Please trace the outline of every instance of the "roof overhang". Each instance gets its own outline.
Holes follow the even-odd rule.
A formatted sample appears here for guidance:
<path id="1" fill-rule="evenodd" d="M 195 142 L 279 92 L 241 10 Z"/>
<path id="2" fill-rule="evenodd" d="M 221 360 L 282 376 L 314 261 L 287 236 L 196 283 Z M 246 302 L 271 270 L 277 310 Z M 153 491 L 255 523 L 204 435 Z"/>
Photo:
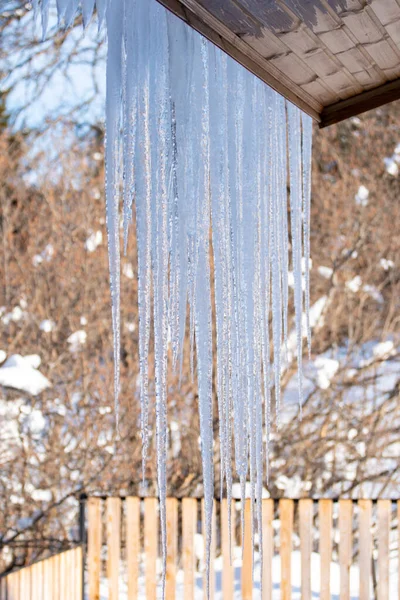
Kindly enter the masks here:
<path id="1" fill-rule="evenodd" d="M 257 76 L 318 121 L 321 128 L 400 98 L 400 4 L 395 0 L 302 0 L 158 0 L 165 6 Z"/>

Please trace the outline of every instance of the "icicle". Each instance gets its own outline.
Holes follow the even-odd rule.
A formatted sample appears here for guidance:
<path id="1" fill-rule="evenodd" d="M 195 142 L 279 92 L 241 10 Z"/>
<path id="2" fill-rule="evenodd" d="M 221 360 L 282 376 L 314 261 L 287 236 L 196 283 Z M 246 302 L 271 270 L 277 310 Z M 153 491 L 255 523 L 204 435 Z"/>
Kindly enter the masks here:
<path id="1" fill-rule="evenodd" d="M 172 180 L 171 184 L 172 204 L 170 211 L 171 216 L 170 263 L 170 323 L 174 365 L 179 362 L 182 369 L 183 353 L 182 349 L 185 332 L 188 294 L 188 215 L 190 211 L 190 203 L 186 200 L 190 195 L 187 184 L 190 155 L 187 148 L 189 142 L 187 130 L 188 105 L 187 100 L 187 91 L 189 62 L 188 58 L 189 50 L 188 40 L 190 31 L 180 19 L 176 19 L 169 11 L 167 15 L 170 72 L 171 114 L 172 141 L 171 174 Z"/>
<path id="2" fill-rule="evenodd" d="M 128 242 L 129 226 L 132 219 L 132 205 L 134 193 L 134 179 L 135 147 L 137 115 L 137 92 L 136 69 L 129 68 L 129 65 L 137 64 L 137 38 L 134 26 L 126 26 L 124 38 L 125 62 L 126 67 L 124 71 L 124 94 L 123 117 L 123 139 L 124 143 L 123 152 L 123 180 L 124 186 L 123 209 L 124 249 L 126 255 Z M 125 0 L 125 14 L 124 18 L 127 25 L 135 23 L 136 17 L 136 4 L 135 0 Z"/>
<path id="3" fill-rule="evenodd" d="M 114 390 L 117 427 L 118 429 L 119 413 L 120 355 L 120 256 L 119 233 L 119 164 L 121 99 L 123 60 L 122 50 L 123 28 L 123 0 L 115 0 L 112 9 L 108 11 L 107 19 L 108 33 L 106 108 L 106 216 L 107 224 L 111 297 L 112 303 L 112 320 L 114 340 Z"/>
<path id="4" fill-rule="evenodd" d="M 42 32 L 42 37 L 43 41 L 45 40 L 47 32 L 48 25 L 49 9 L 50 0 L 42 0 L 41 5 L 41 10 Z M 76 7 L 74 7 L 75 12 L 76 11 Z"/>
<path id="5" fill-rule="evenodd" d="M 101 28 L 106 17 L 109 1 L 110 0 L 96 0 L 96 5 L 98 21 L 98 30 L 100 31 Z M 129 26 L 133 27 L 134 23 L 130 23 Z"/>
<path id="6" fill-rule="evenodd" d="M 154 336 L 155 358 L 157 462 L 157 471 L 160 506 L 162 561 L 162 598 L 165 594 L 167 549 L 166 526 L 166 495 L 167 491 L 166 472 L 167 448 L 167 367 L 168 345 L 168 181 L 169 168 L 168 159 L 168 149 L 170 142 L 169 102 L 168 49 L 166 13 L 158 4 L 150 7 L 150 21 L 157 24 L 156 35 L 151 31 L 151 53 L 154 57 L 153 68 L 150 75 L 150 85 L 154 100 L 153 108 L 155 114 L 151 114 L 151 127 L 153 156 L 152 157 L 152 181 L 156 184 L 152 197 L 151 212 L 153 216 L 153 256 Z"/>
<path id="7" fill-rule="evenodd" d="M 142 445 L 142 462 L 143 482 L 145 478 L 145 466 L 148 450 L 149 437 L 148 424 L 149 403 L 148 394 L 148 355 L 150 332 L 151 306 L 151 239 L 152 217 L 151 203 L 152 185 L 151 145 L 150 136 L 150 75 L 149 52 L 149 23 L 147 9 L 142 0 L 138 2 L 137 23 L 131 24 L 135 28 L 138 39 L 137 45 L 138 49 L 137 67 L 138 79 L 138 107 L 141 118 L 138 123 L 137 144 L 141 151 L 136 157 L 136 215 L 138 262 L 138 297 L 139 319 L 139 361 L 140 383 L 141 421 Z"/>
<path id="8" fill-rule="evenodd" d="M 306 320 L 307 340 L 309 359 L 311 359 L 311 332 L 309 312 L 310 308 L 310 278 L 309 274 L 310 254 L 310 221 L 311 187 L 311 162 L 312 140 L 312 118 L 302 112 L 302 168 L 303 182 L 303 217 L 304 221 L 303 232 L 304 256 L 305 266 L 305 304 Z"/>
<path id="9" fill-rule="evenodd" d="M 282 162 L 282 156 L 283 152 L 280 141 L 278 122 L 279 104 L 283 101 L 277 96 L 275 96 L 275 105 L 272 112 L 273 124 L 273 139 L 278 139 L 277 158 L 273 163 L 272 169 L 271 202 L 269 219 L 271 230 L 271 252 L 270 256 L 271 262 L 272 284 L 272 321 L 274 352 L 274 370 L 275 382 L 276 416 L 277 424 L 279 427 L 280 399 L 281 352 L 282 328 L 282 300 L 281 263 L 282 261 L 280 249 L 279 196 L 278 190 L 279 180 L 279 167 Z"/>
<path id="10" fill-rule="evenodd" d="M 92 17 L 94 8 L 95 0 L 82 0 L 82 11 L 83 25 L 85 29 L 89 24 Z"/>
<path id="11" fill-rule="evenodd" d="M 199 195 L 195 199 L 198 211 L 197 224 L 196 281 L 196 293 L 194 301 L 198 387 L 203 474 L 204 499 L 206 523 L 206 566 L 207 598 L 209 596 L 210 553 L 211 549 L 212 521 L 214 486 L 213 459 L 212 372 L 213 365 L 212 346 L 212 331 L 209 248 L 210 209 L 209 162 L 209 47 L 203 37 L 200 41 L 200 60 L 198 66 L 198 73 L 193 75 L 196 80 L 200 75 L 197 92 L 201 99 L 201 114 L 200 147 L 202 165 L 199 173 L 198 190 Z"/>
<path id="12" fill-rule="evenodd" d="M 303 383 L 302 370 L 302 298 L 303 294 L 302 287 L 302 192 L 301 165 L 301 131 L 300 112 L 298 108 L 289 102 L 287 102 L 288 119 L 289 141 L 290 185 L 291 226 L 292 232 L 292 249 L 294 280 L 294 296 L 297 349 L 299 405 L 301 416 L 302 408 Z"/>
<path id="13" fill-rule="evenodd" d="M 191 373 L 197 375 L 204 488 L 207 582 L 209 577 L 214 485 L 213 446 L 213 311 L 216 325 L 216 380 L 219 422 L 221 498 L 225 487 L 228 500 L 228 529 L 231 538 L 232 457 L 241 489 L 243 526 L 246 484 L 250 475 L 253 550 L 257 531 L 262 562 L 262 497 L 265 453 L 267 483 L 269 479 L 269 443 L 271 427 L 271 386 L 275 389 L 276 421 L 278 425 L 281 400 L 281 372 L 287 357 L 289 263 L 294 273 L 294 297 L 300 406 L 302 398 L 302 312 L 305 305 L 308 349 L 310 354 L 309 288 L 311 151 L 312 120 L 153 0 L 56 0 L 59 22 L 68 27 L 81 8 L 85 27 L 90 20 L 95 3 L 100 27 L 104 19 L 108 34 L 106 120 L 106 204 L 114 345 L 116 415 L 118 419 L 120 332 L 120 189 L 123 197 L 123 244 L 126 251 L 133 206 L 135 210 L 138 265 L 139 359 L 143 480 L 149 444 L 149 359 L 150 335 L 154 335 L 155 404 L 157 464 L 163 562 L 162 596 L 165 592 L 166 528 L 167 389 L 169 345 L 172 351 L 172 366 L 182 372 L 184 337 L 189 328 Z M 50 0 L 34 0 L 34 9 L 40 11 L 45 35 Z M 288 148 L 290 179 L 290 199 L 287 190 Z M 211 271 L 210 223 L 213 259 Z M 304 283 L 302 272 L 303 250 L 305 263 Z M 288 200 L 290 207 L 290 229 L 288 222 Z M 267 441 L 263 448 L 263 430 Z"/>

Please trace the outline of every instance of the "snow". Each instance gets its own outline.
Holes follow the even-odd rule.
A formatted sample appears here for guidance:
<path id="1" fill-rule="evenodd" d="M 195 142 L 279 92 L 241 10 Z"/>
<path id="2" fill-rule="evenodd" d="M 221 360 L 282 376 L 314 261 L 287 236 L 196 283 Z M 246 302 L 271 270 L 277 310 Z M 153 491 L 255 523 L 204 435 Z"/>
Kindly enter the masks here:
<path id="1" fill-rule="evenodd" d="M 386 340 L 388 341 L 381 342 L 377 344 L 373 347 L 373 356 L 378 359 L 383 360 L 387 359 L 391 356 L 396 354 L 395 346 L 392 340 Z"/>
<path id="2" fill-rule="evenodd" d="M 320 328 L 324 324 L 323 313 L 328 303 L 328 296 L 322 296 L 309 308 L 309 326 L 311 331 L 315 328 Z M 294 328 L 289 334 L 287 340 L 287 366 L 292 362 L 296 346 L 296 331 Z M 305 315 L 303 315 L 302 322 L 302 334 L 304 338 L 307 334 L 307 324 Z"/>
<path id="3" fill-rule="evenodd" d="M 131 263 L 124 263 L 122 270 L 123 274 L 129 279 L 134 279 L 134 272 L 133 267 Z"/>
<path id="4" fill-rule="evenodd" d="M 8 387 L 28 393 L 34 396 L 40 394 L 46 389 L 51 387 L 51 383 L 45 376 L 40 373 L 37 369 L 40 364 L 40 357 L 33 355 L 24 357 L 17 354 L 9 357 L 0 369 L 0 385 L 4 387 Z"/>
<path id="5" fill-rule="evenodd" d="M 92 253 L 93 252 L 101 245 L 103 241 L 103 237 L 102 233 L 99 229 L 98 231 L 94 232 L 91 233 L 87 239 L 85 243 L 85 248 L 88 252 Z"/>
<path id="6" fill-rule="evenodd" d="M 400 149 L 400 144 L 397 144 L 391 157 L 385 157 L 384 162 L 386 170 L 392 177 L 397 177 L 399 173 L 400 158 L 400 154 L 399 147 Z"/>
<path id="7" fill-rule="evenodd" d="M 361 277 L 358 275 L 352 279 L 346 282 L 346 288 L 353 292 L 353 293 L 357 293 L 361 288 L 362 286 L 362 282 Z"/>
<path id="8" fill-rule="evenodd" d="M 333 273 L 333 269 L 329 267 L 320 265 L 317 269 L 319 274 L 323 277 L 327 279 L 329 279 L 332 277 Z"/>
<path id="9" fill-rule="evenodd" d="M 291 600 L 301 600 L 301 577 L 302 567 L 301 554 L 299 550 L 294 550 L 291 555 Z M 311 578 L 311 597 L 315 600 L 320 599 L 321 583 L 321 558 L 319 553 L 312 551 L 310 568 Z M 196 551 L 199 567 L 195 572 L 195 600 L 204 600 L 203 590 L 204 574 L 203 570 L 202 551 L 204 544 L 201 539 L 201 535 L 195 534 Z M 232 551 L 234 572 L 234 600 L 241 600 L 241 571 L 242 563 L 240 547 L 235 546 Z M 279 555 L 274 554 L 272 558 L 272 600 L 281 600 L 281 563 Z M 331 600 L 340 600 L 340 564 L 332 560 L 330 568 L 330 582 Z M 360 570 L 357 563 L 353 563 L 349 569 L 350 600 L 359 600 Z M 389 584 L 388 595 L 390 599 L 397 597 L 397 559 L 394 555 L 389 558 Z M 214 562 L 215 582 L 214 600 L 224 600 L 222 593 L 222 556 L 217 556 Z M 254 600 L 260 600 L 260 560 L 259 553 L 255 552 L 255 561 L 254 576 L 255 580 L 253 596 Z M 121 571 L 119 582 L 119 600 L 127 600 L 127 576 L 125 563 Z M 176 576 L 176 600 L 184 600 L 184 574 L 182 569 L 178 569 Z M 138 600 L 145 600 L 144 556 L 140 556 L 140 567 Z M 100 600 L 108 600 L 108 582 L 104 576 L 101 580 L 100 595 Z M 157 599 L 161 599 L 161 587 L 157 586 Z M 370 585 L 370 593 L 373 598 L 373 583 L 371 578 Z M 161 566 L 157 560 L 157 572 L 159 575 Z"/>
<path id="10" fill-rule="evenodd" d="M 41 359 L 39 355 L 37 354 L 34 354 L 30 355 L 25 355 L 24 358 L 25 362 L 29 364 L 32 368 L 37 369 L 40 367 L 41 363 Z M 12 356 L 10 359 L 11 360 Z"/>
<path id="11" fill-rule="evenodd" d="M 181 449 L 181 435 L 179 425 L 176 421 L 172 420 L 170 422 L 170 429 L 171 447 L 172 457 L 178 457 L 180 453 Z"/>
<path id="12" fill-rule="evenodd" d="M 358 190 L 357 194 L 355 196 L 355 200 L 356 204 L 361 206 L 364 207 L 368 205 L 369 191 L 364 185 L 361 185 Z"/>
<path id="13" fill-rule="evenodd" d="M 2 460 L 7 461 L 12 460 L 15 448 L 19 451 L 21 440 L 19 434 L 19 429 L 18 420 L 20 409 L 23 404 L 23 400 L 19 399 L 12 402 L 0 399 L 1 434 L 0 441 L 0 449 Z"/>
<path id="14" fill-rule="evenodd" d="M 4 350 L 0 350 L 0 363 L 3 363 L 6 359 L 7 355 L 5 351 Z"/>
<path id="15" fill-rule="evenodd" d="M 337 360 L 333 359 L 323 356 L 318 356 L 312 364 L 316 372 L 316 382 L 319 388 L 323 389 L 327 389 L 330 385 L 331 381 L 334 377 L 339 368 L 339 363 Z"/>
<path id="16" fill-rule="evenodd" d="M 1 321 L 2 321 L 4 325 L 8 325 L 11 322 L 17 322 L 23 319 L 26 313 L 22 310 L 21 306 L 18 305 L 13 308 L 11 312 L 5 314 L 1 317 Z"/>
<path id="17" fill-rule="evenodd" d="M 243 491 L 242 487 L 240 483 L 233 483 L 232 488 L 232 498 L 236 500 L 241 500 Z M 251 492 L 252 486 L 250 481 L 245 481 L 244 496 L 246 498 L 251 498 Z M 270 494 L 266 488 L 262 488 L 262 498 L 269 498 Z"/>
<path id="18" fill-rule="evenodd" d="M 386 271 L 394 267 L 394 262 L 391 260 L 383 258 L 380 259 L 380 264 L 382 268 Z"/>
<path id="19" fill-rule="evenodd" d="M 37 254 L 33 257 L 32 262 L 33 266 L 38 267 L 41 263 L 46 262 L 50 262 L 54 255 L 54 248 L 52 244 L 47 244 L 44 250 L 39 254 Z"/>
<path id="20" fill-rule="evenodd" d="M 384 161 L 386 169 L 387 172 L 394 177 L 396 177 L 399 173 L 399 168 L 396 162 L 391 158 L 385 158 Z"/>
<path id="21" fill-rule="evenodd" d="M 358 275 L 346 282 L 346 288 L 350 290 L 351 292 L 356 293 L 361 290 L 368 294 L 372 298 L 379 304 L 384 304 L 384 299 L 381 293 L 375 286 L 368 284 L 363 284 L 361 277 Z"/>
<path id="22" fill-rule="evenodd" d="M 55 322 L 49 319 L 46 319 L 41 322 L 39 327 L 41 331 L 43 331 L 44 333 L 48 333 L 53 332 L 56 326 Z"/>
<path id="23" fill-rule="evenodd" d="M 374 286 L 369 284 L 365 284 L 362 289 L 365 292 L 379 304 L 383 304 L 384 300 L 383 296 L 379 290 Z"/>
<path id="24" fill-rule="evenodd" d="M 67 339 L 69 345 L 69 349 L 72 354 L 76 353 L 80 351 L 83 345 L 85 345 L 87 339 L 87 335 L 86 331 L 82 330 L 78 330 L 70 335 Z"/>
<path id="25" fill-rule="evenodd" d="M 31 496 L 34 501 L 41 502 L 50 502 L 52 499 L 52 493 L 50 490 L 42 489 L 36 489 L 32 492 Z"/>
<path id="26" fill-rule="evenodd" d="M 317 388 L 324 390 L 329 388 L 334 377 L 339 369 L 340 363 L 337 359 L 322 354 L 309 361 L 305 362 L 303 367 L 304 381 L 304 397 L 306 397 Z M 298 409 L 298 374 L 296 373 L 288 381 L 283 394 L 282 419 L 282 423 L 288 423 L 293 417 L 297 415 Z"/>

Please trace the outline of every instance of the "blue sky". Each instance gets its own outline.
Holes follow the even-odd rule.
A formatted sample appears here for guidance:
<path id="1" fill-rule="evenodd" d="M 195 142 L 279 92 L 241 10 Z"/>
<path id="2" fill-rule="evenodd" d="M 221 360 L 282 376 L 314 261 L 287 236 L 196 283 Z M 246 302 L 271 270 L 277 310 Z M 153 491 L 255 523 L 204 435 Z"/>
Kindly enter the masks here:
<path id="1" fill-rule="evenodd" d="M 9 52 L 0 63 L 0 69 L 11 74 L 1 82 L 1 90 L 13 88 L 8 97 L 8 109 L 14 119 L 14 126 L 18 128 L 25 126 L 31 128 L 40 128 L 47 119 L 55 119 L 74 110 L 74 120 L 84 123 L 92 123 L 104 119 L 105 109 L 105 58 L 106 44 L 98 45 L 98 40 L 104 38 L 104 32 L 97 33 L 97 23 L 92 22 L 84 32 L 79 26 L 71 31 L 61 48 L 59 59 L 54 63 L 54 52 L 51 40 L 41 41 L 41 33 L 38 24 L 34 29 L 32 14 L 28 13 L 25 17 L 11 25 L 20 39 L 35 40 L 38 44 L 28 50 L 18 49 L 14 52 Z M 30 73 L 37 74 L 42 68 L 49 79 L 38 87 L 38 77 L 28 77 Z M 49 31 L 51 36 L 56 30 L 55 14 L 51 14 Z M 81 104 L 90 99 L 90 105 L 80 109 Z M 46 50 L 36 56 L 36 50 Z M 96 64 L 94 69 L 91 64 L 96 57 Z M 30 62 L 26 62 L 28 58 L 32 58 Z"/>

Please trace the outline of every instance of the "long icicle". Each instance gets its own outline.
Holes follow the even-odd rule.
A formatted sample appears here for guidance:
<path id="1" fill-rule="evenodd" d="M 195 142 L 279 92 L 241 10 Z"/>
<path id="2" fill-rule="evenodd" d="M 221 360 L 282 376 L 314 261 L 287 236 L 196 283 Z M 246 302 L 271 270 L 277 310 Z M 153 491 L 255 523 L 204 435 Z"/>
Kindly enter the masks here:
<path id="1" fill-rule="evenodd" d="M 296 331 L 297 359 L 298 365 L 298 381 L 299 403 L 300 417 L 302 412 L 303 390 L 302 361 L 302 299 L 303 295 L 302 286 L 302 201 L 301 157 L 301 129 L 300 110 L 291 103 L 287 103 L 289 139 L 290 188 L 290 203 L 292 238 L 292 248 L 294 283 L 294 296 Z"/>
<path id="2" fill-rule="evenodd" d="M 148 355 L 151 318 L 151 220 L 152 216 L 151 205 L 152 183 L 151 171 L 150 110 L 150 75 L 149 52 L 149 22 L 146 17 L 147 8 L 141 0 L 138 4 L 137 22 L 130 25 L 136 27 L 138 38 L 138 61 L 137 65 L 138 87 L 137 91 L 139 112 L 141 116 L 138 125 L 137 143 L 142 152 L 137 157 L 135 166 L 136 176 L 136 218 L 138 261 L 138 298 L 139 320 L 139 361 L 140 383 L 141 423 L 142 447 L 142 477 L 145 482 L 145 467 L 148 450 L 149 438 Z"/>
<path id="3" fill-rule="evenodd" d="M 119 187 L 120 131 L 123 58 L 122 45 L 124 24 L 123 19 L 123 0 L 115 0 L 113 8 L 108 11 L 108 42 L 107 65 L 106 112 L 106 216 L 108 235 L 108 246 L 111 296 L 112 304 L 112 321 L 114 341 L 114 390 L 117 430 L 119 429 L 119 397 L 120 375 L 120 254 L 119 231 Z"/>
<path id="4" fill-rule="evenodd" d="M 168 349 L 168 208 L 168 183 L 169 163 L 167 159 L 171 133 L 168 61 L 168 46 L 166 13 L 159 5 L 153 5 L 151 12 L 151 23 L 157 23 L 157 35 L 152 35 L 151 41 L 155 64 L 151 74 L 151 87 L 154 91 L 154 113 L 151 120 L 152 145 L 154 156 L 152 163 L 154 165 L 152 178 L 156 183 L 155 193 L 153 193 L 151 211 L 154 218 L 153 225 L 153 286 L 155 373 L 156 395 L 156 426 L 157 472 L 160 507 L 161 541 L 162 553 L 162 596 L 165 596 L 167 546 L 166 527 L 166 506 L 167 484 L 166 478 L 167 456 L 167 371 Z"/>
<path id="5" fill-rule="evenodd" d="M 216 326 L 216 380 L 219 421 L 221 492 L 226 488 L 231 533 L 232 458 L 241 487 L 242 517 L 249 474 L 252 505 L 252 527 L 253 549 L 257 530 L 262 562 L 262 501 L 265 454 L 267 485 L 269 478 L 269 443 L 271 428 L 271 385 L 275 388 L 276 424 L 283 395 L 281 388 L 281 372 L 287 356 L 289 289 L 289 264 L 293 265 L 295 320 L 300 406 L 302 402 L 302 371 L 303 303 L 309 354 L 311 349 L 309 284 L 312 120 L 153 0 L 56 0 L 59 24 L 68 27 L 81 9 L 86 27 L 95 8 L 100 26 L 104 21 L 108 35 L 106 105 L 106 206 L 112 310 L 115 411 L 119 420 L 120 290 L 120 196 L 123 201 L 123 244 L 126 251 L 133 205 L 135 209 L 138 265 L 139 356 L 143 478 L 149 446 L 149 413 L 155 404 L 157 466 L 163 562 L 162 593 L 164 598 L 166 558 L 166 507 L 168 351 L 171 345 L 172 367 L 182 369 L 185 332 L 189 328 L 191 372 L 197 375 L 205 505 L 206 557 L 207 582 L 210 570 L 211 525 L 214 491 L 213 432 L 213 312 Z M 51 0 L 33 0 L 35 12 L 40 14 L 45 35 Z M 152 334 L 154 338 L 155 394 L 149 394 L 149 352 Z M 210 225 L 214 270 L 212 274 L 210 258 Z M 288 164 L 290 176 L 290 197 L 287 188 Z M 266 450 L 262 447 L 265 430 Z"/>

